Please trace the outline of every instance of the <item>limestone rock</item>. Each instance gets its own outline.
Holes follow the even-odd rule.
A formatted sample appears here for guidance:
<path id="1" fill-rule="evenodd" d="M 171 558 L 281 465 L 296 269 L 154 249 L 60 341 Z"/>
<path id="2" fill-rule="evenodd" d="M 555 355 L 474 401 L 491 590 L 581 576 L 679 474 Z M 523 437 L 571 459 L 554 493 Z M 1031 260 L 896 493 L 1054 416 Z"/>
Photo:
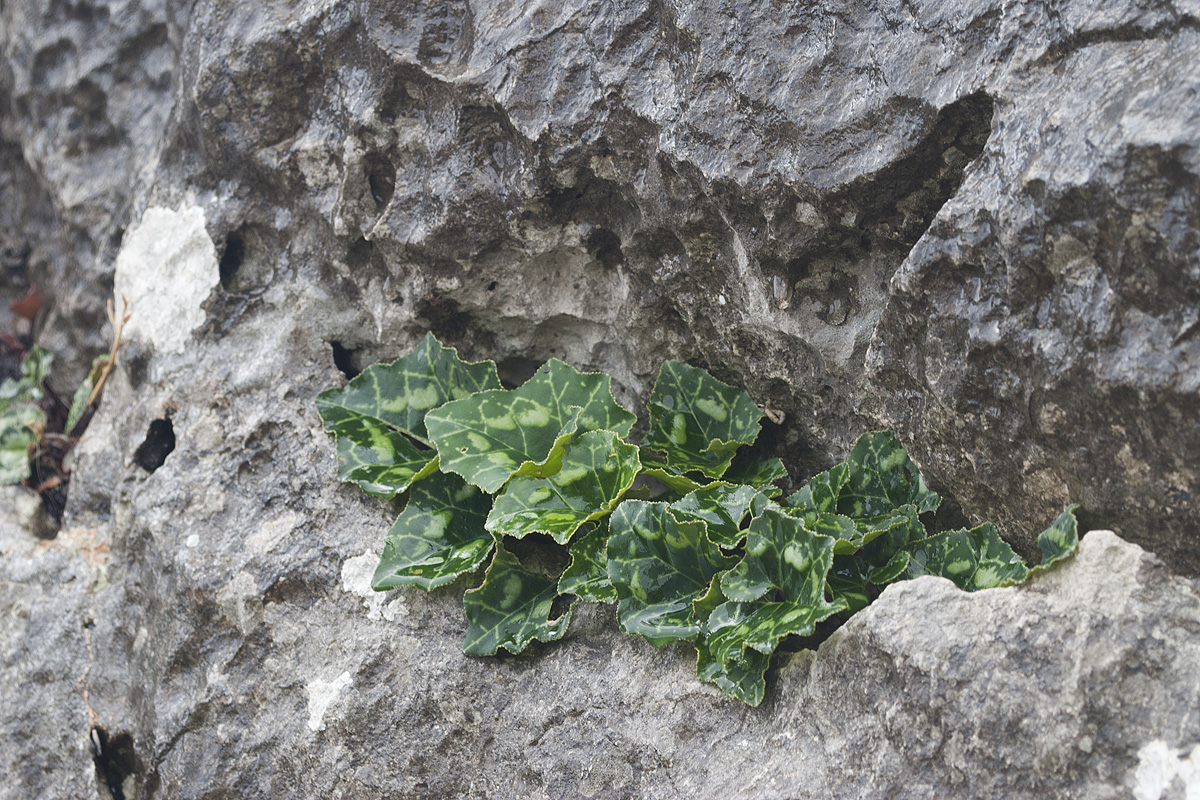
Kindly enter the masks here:
<path id="1" fill-rule="evenodd" d="M 0 7 L 0 290 L 37 281 L 54 302 L 41 336 L 67 369 L 52 384 L 64 397 L 106 341 L 102 308 L 125 270 L 142 311 L 76 456 L 64 529 L 49 541 L 7 512 L 20 495 L 0 495 L 0 668 L 4 669 L 0 796 L 249 797 L 796 797 L 1161 797 L 1195 790 L 1197 589 L 1200 553 L 1197 465 L 1200 358 L 1197 165 L 1200 10 L 1192 3 L 893 2 L 780 4 L 609 3 L 152 0 L 13 0 Z M 778 659 L 764 706 L 746 710 L 696 682 L 686 655 L 618 635 L 606 611 L 582 613 L 568 642 L 517 658 L 470 660 L 461 655 L 460 587 L 365 597 L 362 578 L 393 512 L 335 481 L 333 443 L 321 432 L 312 397 L 353 370 L 408 350 L 429 329 L 471 359 L 494 358 L 513 383 L 550 356 L 613 374 L 619 399 L 640 406 L 663 359 L 687 359 L 788 414 L 761 442 L 800 479 L 837 461 L 865 428 L 893 426 L 934 484 L 975 520 L 992 518 L 1023 551 L 1068 501 L 1152 553 L 1093 532 L 1075 562 L 1027 587 L 964 596 L 933 579 L 893 588 L 814 653 Z"/>

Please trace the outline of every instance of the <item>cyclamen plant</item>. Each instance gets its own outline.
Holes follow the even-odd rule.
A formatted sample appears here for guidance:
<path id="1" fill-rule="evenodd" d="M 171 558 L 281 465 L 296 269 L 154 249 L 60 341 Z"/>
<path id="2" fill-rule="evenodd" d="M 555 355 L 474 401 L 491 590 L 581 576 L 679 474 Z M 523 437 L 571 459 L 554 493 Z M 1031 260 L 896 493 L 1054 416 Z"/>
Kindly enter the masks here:
<path id="1" fill-rule="evenodd" d="M 787 476 L 780 459 L 732 465 L 736 450 L 757 440 L 763 413 L 746 392 L 718 381 L 705 371 L 674 360 L 664 363 L 649 400 L 650 430 L 641 445 L 627 442 L 637 418 L 613 399 L 609 375 L 579 372 L 564 362 L 551 359 L 518 389 L 502 389 L 494 362 L 467 363 L 429 333 L 415 351 L 391 363 L 372 366 L 345 386 L 320 393 L 316 403 L 327 430 L 337 436 L 339 478 L 383 499 L 407 494 L 407 504 L 390 529 L 371 585 L 380 592 L 407 585 L 431 590 L 483 569 L 482 582 L 463 596 L 468 625 L 463 652 L 475 656 L 521 652 L 532 642 L 561 639 L 578 601 L 615 604 L 619 628 L 659 646 L 685 640 L 697 650 L 697 676 L 753 707 L 762 701 L 769 658 L 784 638 L 812 636 L 818 623 L 837 615 L 843 619 L 863 608 L 887 583 L 928 574 L 946 577 L 966 591 L 1016 584 L 1074 553 L 1079 538 L 1072 505 L 1039 538 L 1043 561 L 1031 571 L 989 524 L 930 535 L 920 517 L 936 510 L 942 499 L 928 488 L 896 437 L 888 430 L 863 434 L 846 462 L 816 476 L 784 500 L 775 482 Z M 567 548 L 570 564 L 557 576 L 522 564 L 508 543 L 538 533 Z M 566 602 L 566 612 L 553 616 L 559 598 Z"/>

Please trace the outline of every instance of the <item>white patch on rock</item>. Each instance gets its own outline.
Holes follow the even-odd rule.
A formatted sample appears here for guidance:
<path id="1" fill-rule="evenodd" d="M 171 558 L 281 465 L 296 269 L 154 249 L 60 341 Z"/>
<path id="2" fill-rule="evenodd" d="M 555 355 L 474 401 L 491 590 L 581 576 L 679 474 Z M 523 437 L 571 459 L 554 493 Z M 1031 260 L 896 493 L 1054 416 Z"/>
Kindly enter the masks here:
<path id="1" fill-rule="evenodd" d="M 204 322 L 206 315 L 201 305 L 219 281 L 218 261 L 214 245 L 206 230 L 204 210 L 197 205 L 175 210 L 157 207 L 147 209 L 139 222 L 125 238 L 116 260 L 114 283 L 115 303 L 119 314 L 124 296 L 131 316 L 125 330 L 127 334 L 136 335 L 160 353 L 181 353 L 192 331 Z"/>
<path id="2" fill-rule="evenodd" d="M 308 726 L 311 731 L 316 732 L 326 729 L 323 719 L 328 708 L 346 686 L 351 683 L 351 676 L 349 671 L 345 671 L 332 681 L 315 679 L 305 686 L 308 697 L 308 707 L 309 715 Z"/>
<path id="3" fill-rule="evenodd" d="M 342 568 L 342 584 L 344 590 L 363 598 L 363 604 L 367 611 L 368 619 L 393 621 L 398 615 L 402 616 L 408 612 L 402 600 L 398 599 L 385 607 L 386 595 L 382 592 L 377 592 L 371 588 L 371 582 L 379 559 L 379 555 L 367 550 L 363 554 L 347 559 Z"/>
<path id="4" fill-rule="evenodd" d="M 263 601 L 258 592 L 256 579 L 246 571 L 240 571 L 230 582 L 217 593 L 216 600 L 219 608 L 226 619 L 235 625 L 243 635 L 250 633 L 263 621 L 264 616 Z"/>
<path id="5" fill-rule="evenodd" d="M 1143 746 L 1138 752 L 1139 763 L 1134 773 L 1134 797 L 1138 800 L 1159 800 L 1168 789 L 1178 780 L 1182 786 L 1186 800 L 1200 800 L 1200 744 L 1193 747 L 1189 756 L 1185 758 L 1182 750 L 1177 751 L 1159 739 L 1154 739 Z"/>

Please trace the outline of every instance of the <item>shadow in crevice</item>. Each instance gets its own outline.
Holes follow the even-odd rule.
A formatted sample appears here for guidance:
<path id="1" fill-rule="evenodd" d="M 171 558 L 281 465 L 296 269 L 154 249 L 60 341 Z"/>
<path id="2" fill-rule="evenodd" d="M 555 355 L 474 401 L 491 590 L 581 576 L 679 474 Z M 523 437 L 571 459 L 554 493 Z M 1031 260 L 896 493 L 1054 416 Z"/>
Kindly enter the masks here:
<path id="1" fill-rule="evenodd" d="M 136 753 L 132 736 L 128 733 L 120 731 L 110 734 L 102 727 L 96 726 L 91 729 L 91 743 L 92 757 L 97 779 L 100 798 L 115 800 L 134 800 L 139 794 L 140 777 L 143 771 L 141 762 Z"/>
<path id="2" fill-rule="evenodd" d="M 903 157 L 833 193 L 810 202 L 797 199 L 797 216 L 811 215 L 814 226 L 801 247 L 790 253 L 763 254 L 762 260 L 767 275 L 776 275 L 775 300 L 782 309 L 797 305 L 805 295 L 819 299 L 823 323 L 838 326 L 859 309 L 858 265 L 870 260 L 873 255 L 887 254 L 888 260 L 898 266 L 926 232 L 946 202 L 960 190 L 967 167 L 982 154 L 991 133 L 995 102 L 984 92 L 976 92 L 941 109 L 924 137 Z"/>

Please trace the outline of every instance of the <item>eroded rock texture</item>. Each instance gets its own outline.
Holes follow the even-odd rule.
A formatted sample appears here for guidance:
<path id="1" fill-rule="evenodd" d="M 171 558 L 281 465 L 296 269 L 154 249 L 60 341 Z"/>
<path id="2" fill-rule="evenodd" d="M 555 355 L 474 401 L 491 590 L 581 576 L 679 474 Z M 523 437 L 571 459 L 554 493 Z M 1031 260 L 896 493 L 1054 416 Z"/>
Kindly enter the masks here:
<path id="1" fill-rule="evenodd" d="M 747 711 L 694 682 L 686 656 L 619 636 L 606 611 L 582 619 L 569 642 L 526 658 L 467 660 L 459 653 L 461 588 L 373 596 L 365 583 L 392 511 L 334 482 L 333 444 L 320 430 L 311 399 L 346 373 L 405 351 L 430 329 L 470 358 L 494 358 L 514 383 L 551 355 L 614 375 L 619 397 L 640 407 L 664 358 L 696 362 L 788 414 L 762 441 L 800 479 L 838 460 L 863 429 L 893 426 L 935 485 L 1025 549 L 1068 501 L 1187 576 L 1200 573 L 1196 471 L 1200 452 L 1200 223 L 1197 219 L 1200 11 L 1195 3 L 770 3 L 228 2 L 10 0 L 0 6 L 0 293 L 17 296 L 32 279 L 54 303 L 41 334 L 66 368 L 53 381 L 64 396 L 105 343 L 103 305 L 117 285 L 136 318 L 100 410 L 78 450 L 63 532 L 40 544 L 29 514 L 4 525 L 0 630 L 5 673 L 0 795 L 32 797 L 640 797 L 1111 797 L 1184 791 L 1197 729 L 1196 588 L 1136 549 L 1099 535 L 1074 565 L 1027 588 L 964 596 L 933 580 L 895 588 L 818 652 L 778 664 L 763 708 Z"/>

